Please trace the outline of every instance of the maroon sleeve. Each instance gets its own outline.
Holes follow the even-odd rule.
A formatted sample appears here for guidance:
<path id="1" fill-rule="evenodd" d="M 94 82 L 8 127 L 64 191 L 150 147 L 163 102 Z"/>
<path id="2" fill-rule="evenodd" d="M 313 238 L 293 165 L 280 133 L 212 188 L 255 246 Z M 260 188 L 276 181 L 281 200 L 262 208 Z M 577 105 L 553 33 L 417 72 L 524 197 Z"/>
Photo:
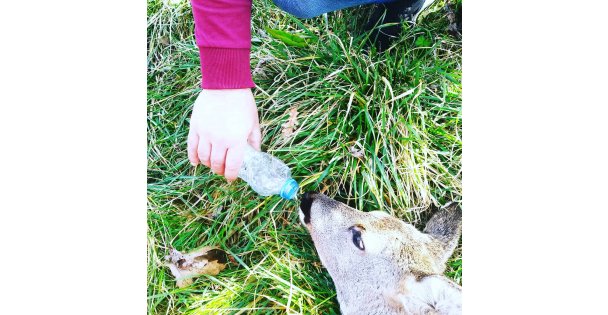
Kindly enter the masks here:
<path id="1" fill-rule="evenodd" d="M 200 52 L 201 71 L 203 76 L 202 85 L 203 89 L 225 89 L 246 88 L 254 86 L 251 74 L 250 62 L 251 34 L 251 0 L 191 0 L 195 25 L 195 34 L 196 42 Z"/>

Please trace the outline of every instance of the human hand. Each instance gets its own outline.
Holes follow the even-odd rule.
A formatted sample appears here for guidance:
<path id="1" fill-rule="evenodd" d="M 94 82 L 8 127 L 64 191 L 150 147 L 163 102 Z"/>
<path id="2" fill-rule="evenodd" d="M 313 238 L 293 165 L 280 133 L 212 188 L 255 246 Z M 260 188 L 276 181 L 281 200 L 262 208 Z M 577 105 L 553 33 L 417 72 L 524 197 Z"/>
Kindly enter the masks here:
<path id="1" fill-rule="evenodd" d="M 198 96 L 194 104 L 190 122 L 190 129 L 187 144 L 188 158 L 193 166 L 201 164 L 211 168 L 214 173 L 224 176 L 229 182 L 236 179 L 244 157 L 245 148 L 248 143 L 255 149 L 260 150 L 261 140 L 261 133 L 257 109 L 253 95 L 250 88 L 245 89 L 203 90 Z"/>

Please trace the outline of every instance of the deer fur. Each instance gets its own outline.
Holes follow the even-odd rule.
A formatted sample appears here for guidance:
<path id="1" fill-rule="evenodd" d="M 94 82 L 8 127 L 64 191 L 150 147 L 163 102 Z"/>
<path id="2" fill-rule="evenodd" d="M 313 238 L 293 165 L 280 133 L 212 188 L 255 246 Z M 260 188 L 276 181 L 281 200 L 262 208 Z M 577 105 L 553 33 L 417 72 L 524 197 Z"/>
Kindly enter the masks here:
<path id="1" fill-rule="evenodd" d="M 418 231 L 414 226 L 380 211 L 362 212 L 319 193 L 306 193 L 302 198 L 300 208 L 300 218 L 311 236 L 322 263 L 328 271 L 335 285 L 342 314 L 461 314 L 461 287 L 443 275 L 447 261 L 458 244 L 461 232 L 461 210 L 456 203 L 449 203 L 431 218 L 422 232 Z"/>

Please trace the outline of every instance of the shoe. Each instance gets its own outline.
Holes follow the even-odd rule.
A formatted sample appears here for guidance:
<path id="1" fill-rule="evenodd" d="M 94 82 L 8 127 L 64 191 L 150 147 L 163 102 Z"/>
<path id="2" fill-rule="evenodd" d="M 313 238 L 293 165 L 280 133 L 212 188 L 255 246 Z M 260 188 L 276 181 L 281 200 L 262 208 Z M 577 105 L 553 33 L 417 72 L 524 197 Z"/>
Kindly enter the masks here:
<path id="1" fill-rule="evenodd" d="M 401 14 L 403 20 L 411 22 L 415 24 L 415 22 L 419 14 L 431 5 L 435 0 L 417 0 L 415 1 L 395 1 L 398 2 L 411 2 L 411 5 L 403 5 L 403 9 Z"/>
<path id="2" fill-rule="evenodd" d="M 461 38 L 462 34 L 462 4 L 460 3 L 453 4 L 448 2 L 444 8 L 447 13 L 447 18 L 449 23 L 448 27 L 448 31 L 451 35 L 456 37 Z"/>
<path id="3" fill-rule="evenodd" d="M 401 31 L 403 22 L 408 22 L 414 25 L 418 16 L 422 11 L 430 6 L 436 0 L 396 0 L 396 1 L 378 5 L 373 11 L 365 28 L 367 31 L 371 31 L 370 39 L 375 42 L 379 50 L 382 51 L 389 47 L 393 40 L 396 39 Z"/>

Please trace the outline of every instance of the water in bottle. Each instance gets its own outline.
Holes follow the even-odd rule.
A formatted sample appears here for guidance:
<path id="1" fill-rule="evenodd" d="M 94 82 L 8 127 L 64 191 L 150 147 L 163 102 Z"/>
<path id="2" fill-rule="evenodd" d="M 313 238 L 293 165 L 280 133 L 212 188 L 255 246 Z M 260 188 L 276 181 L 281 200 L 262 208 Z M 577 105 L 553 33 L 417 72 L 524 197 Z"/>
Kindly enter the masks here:
<path id="1" fill-rule="evenodd" d="M 280 160 L 264 152 L 260 152 L 249 146 L 246 146 L 243 164 L 239 171 L 238 176 L 250 185 L 252 189 L 262 196 L 279 195 L 285 199 L 295 199 L 299 187 L 297 183 L 291 176 L 290 169 Z"/>

